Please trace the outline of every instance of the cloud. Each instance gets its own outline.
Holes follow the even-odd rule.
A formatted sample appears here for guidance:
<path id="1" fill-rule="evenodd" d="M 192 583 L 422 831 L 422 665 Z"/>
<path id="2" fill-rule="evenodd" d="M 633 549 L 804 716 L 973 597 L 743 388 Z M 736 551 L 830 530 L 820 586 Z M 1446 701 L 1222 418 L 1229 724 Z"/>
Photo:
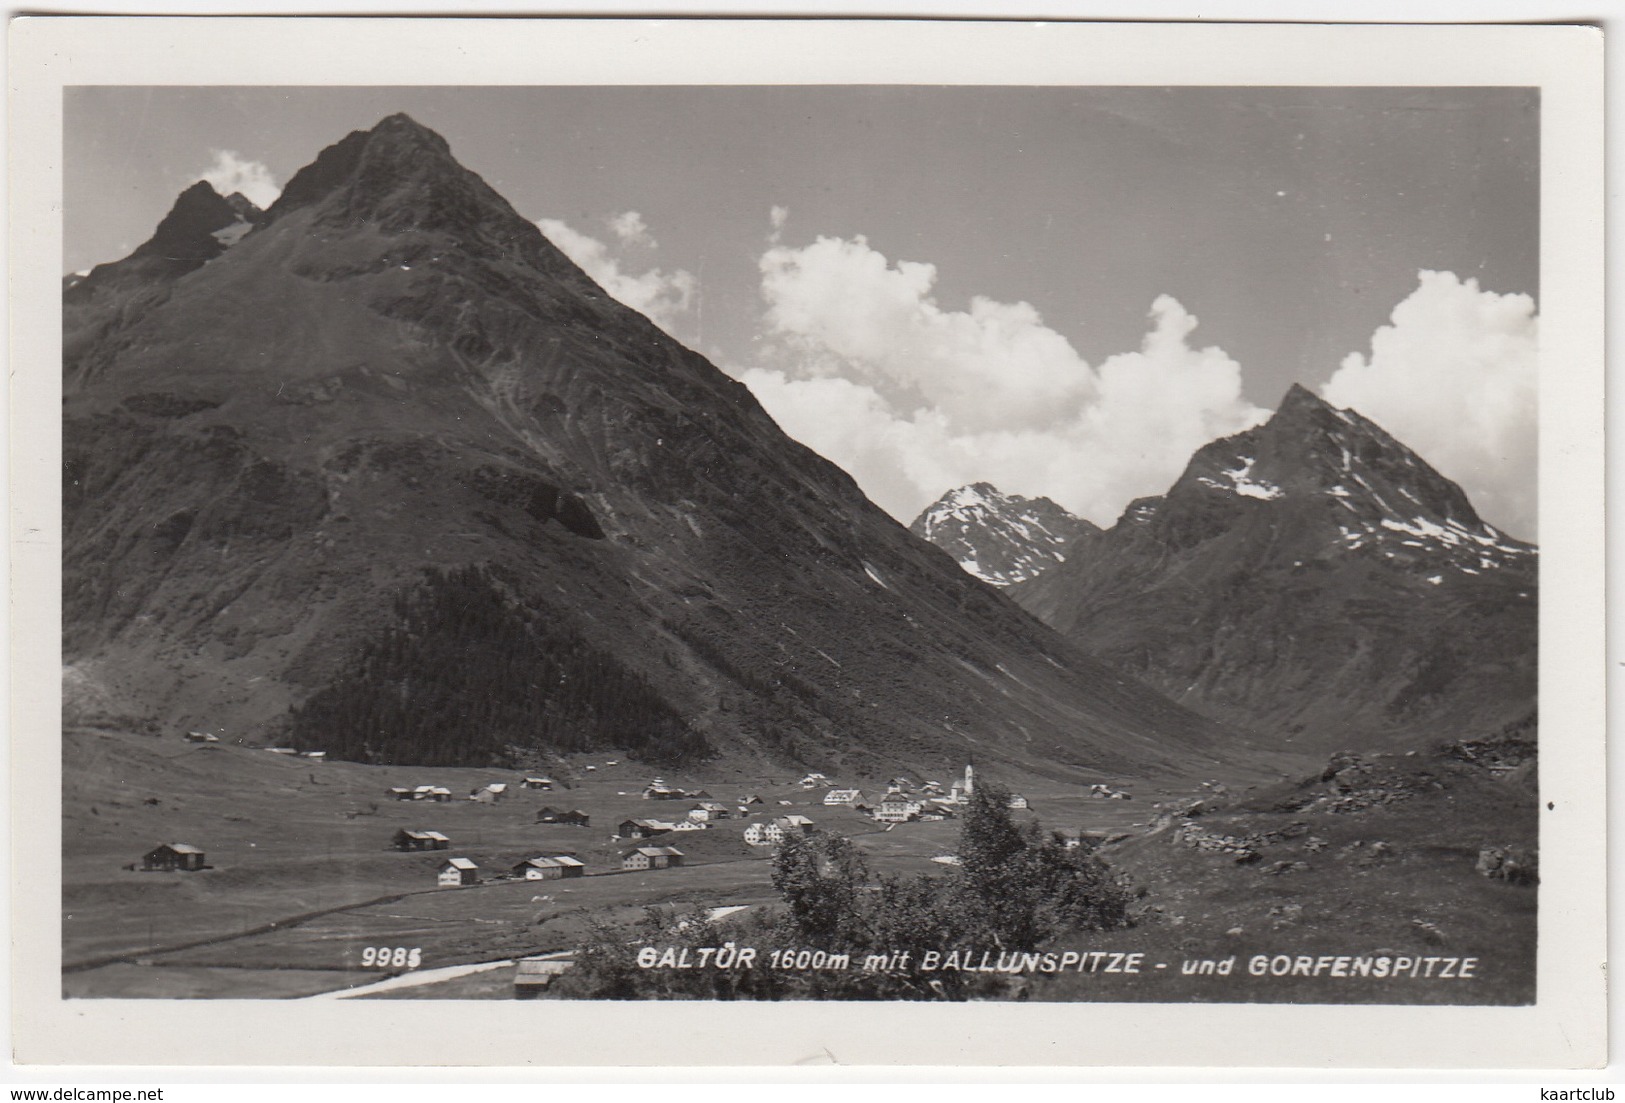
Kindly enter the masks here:
<path id="1" fill-rule="evenodd" d="M 1174 298 L 1160 296 L 1151 306 L 1149 331 L 1139 351 L 1113 356 L 1094 369 L 1029 305 L 975 297 L 964 311 L 945 310 L 932 296 L 937 270 L 927 263 L 891 262 L 862 238 L 821 238 L 804 248 L 772 247 L 759 260 L 766 328 L 756 365 L 735 371 L 788 433 L 845 468 L 877 503 L 904 522 L 952 486 L 985 479 L 1009 492 L 1049 496 L 1079 515 L 1109 525 L 1132 498 L 1165 492 L 1197 448 L 1216 437 L 1243 430 L 1266 415 L 1241 397 L 1240 367 L 1218 348 L 1193 349 L 1186 341 L 1197 322 Z"/>
<path id="2" fill-rule="evenodd" d="M 561 220 L 543 219 L 536 223 L 545 236 L 579 266 L 613 298 L 642 313 L 660 327 L 675 336 L 674 329 L 691 310 L 698 292 L 698 280 L 686 270 L 678 269 L 668 274 L 656 267 L 636 274 L 622 269 L 623 260 L 604 242 L 575 230 Z M 609 224 L 623 244 L 639 243 L 654 246 L 641 217 L 635 211 L 610 218 Z"/>
<path id="3" fill-rule="evenodd" d="M 640 245 L 652 249 L 657 247 L 657 243 L 648 232 L 648 228 L 640 213 L 635 211 L 628 211 L 607 219 L 606 223 L 623 245 Z"/>
<path id="4" fill-rule="evenodd" d="M 281 188 L 267 166 L 260 162 L 247 159 L 231 150 L 211 150 L 214 162 L 197 176 L 226 196 L 239 192 L 261 209 L 269 207 L 279 196 Z"/>
<path id="5" fill-rule="evenodd" d="M 1394 309 L 1390 323 L 1374 332 L 1369 357 L 1351 352 L 1321 391 L 1322 397 L 1340 407 L 1353 407 L 1407 444 L 1443 474 L 1460 484 L 1485 519 L 1517 536 L 1533 539 L 1536 533 L 1537 395 L 1537 315 L 1530 296 L 1482 291 L 1474 278 L 1463 281 L 1451 272 L 1421 271 L 1417 289 Z"/>

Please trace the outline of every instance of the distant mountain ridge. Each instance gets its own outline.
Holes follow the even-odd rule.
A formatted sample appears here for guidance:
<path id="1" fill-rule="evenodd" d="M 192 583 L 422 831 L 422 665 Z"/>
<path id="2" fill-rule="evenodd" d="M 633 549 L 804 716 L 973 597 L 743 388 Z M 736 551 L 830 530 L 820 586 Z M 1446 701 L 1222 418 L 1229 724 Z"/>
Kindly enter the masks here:
<path id="1" fill-rule="evenodd" d="M 238 738 L 284 740 L 374 761 L 481 764 L 596 747 L 631 748 L 647 760 L 802 763 L 852 775 L 945 770 L 973 757 L 1054 775 L 1078 770 L 1136 775 L 1203 770 L 1234 743 L 1234 735 L 1093 659 L 914 537 L 867 500 L 847 474 L 785 436 L 744 387 L 606 294 L 422 125 L 401 114 L 340 140 L 294 176 L 263 217 L 193 186 L 149 247 L 95 271 L 64 293 L 64 712 L 208 730 Z"/>
<path id="2" fill-rule="evenodd" d="M 1459 487 L 1370 420 L 1294 386 L 1266 424 L 1201 448 L 1166 495 L 1133 502 L 1113 528 L 1080 540 L 1064 565 L 1008 591 L 1019 603 L 1097 655 L 1215 717 L 1269 731 L 1291 748 L 1314 750 L 1497 728 L 1534 714 L 1536 684 L 1537 550 L 1483 522 Z"/>
<path id="3" fill-rule="evenodd" d="M 949 491 L 919 514 L 910 525 L 910 531 L 946 550 L 968 573 L 1000 588 L 1032 579 L 1065 558 L 1065 549 L 1080 536 L 1101 531 L 1093 523 L 1075 516 L 1049 499 L 1005 494 L 985 481 Z"/>

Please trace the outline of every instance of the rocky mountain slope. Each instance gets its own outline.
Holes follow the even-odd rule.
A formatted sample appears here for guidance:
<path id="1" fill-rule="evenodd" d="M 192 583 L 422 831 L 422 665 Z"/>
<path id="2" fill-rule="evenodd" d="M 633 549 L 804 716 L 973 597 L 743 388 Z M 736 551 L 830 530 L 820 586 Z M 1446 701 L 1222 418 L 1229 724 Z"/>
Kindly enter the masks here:
<path id="1" fill-rule="evenodd" d="M 926 509 L 910 524 L 910 532 L 948 551 L 969 574 L 1000 587 L 1037 578 L 1040 573 L 1065 559 L 1065 548 L 1083 534 L 1100 532 L 1098 526 L 1075 516 L 1046 497 L 1032 499 L 1003 493 L 984 481 L 952 490 Z"/>
<path id="2" fill-rule="evenodd" d="M 194 186 L 148 244 L 65 291 L 63 599 L 66 719 L 210 729 L 232 739 L 289 741 L 371 761 L 480 764 L 592 747 L 624 747 L 651 761 L 797 762 L 854 773 L 948 768 L 969 756 L 1041 772 L 1202 770 L 1232 735 L 1086 655 L 876 509 L 843 472 L 785 436 L 742 386 L 608 296 L 421 125 L 399 114 L 328 147 L 262 216 Z"/>
<path id="3" fill-rule="evenodd" d="M 1461 490 L 1372 422 L 1295 386 L 1267 424 L 1204 447 L 1165 496 L 1133 502 L 1113 528 L 1077 543 L 1063 566 L 1009 591 L 1020 603 L 1093 653 L 1213 716 L 1267 730 L 1293 750 L 1318 750 L 1496 729 L 1534 712 L 1536 684 L 1537 550 L 1483 523 Z"/>

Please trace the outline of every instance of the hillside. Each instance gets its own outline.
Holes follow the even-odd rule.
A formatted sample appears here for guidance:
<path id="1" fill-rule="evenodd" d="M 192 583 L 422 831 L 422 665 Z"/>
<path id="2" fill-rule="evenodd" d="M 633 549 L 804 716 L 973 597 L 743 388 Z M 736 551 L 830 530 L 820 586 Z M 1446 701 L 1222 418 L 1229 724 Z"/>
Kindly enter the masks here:
<path id="1" fill-rule="evenodd" d="M 1536 696 L 1537 550 L 1484 523 L 1461 490 L 1374 423 L 1294 387 L 1267 424 L 1203 447 L 1165 497 L 1135 501 L 1113 528 L 1075 543 L 1065 564 L 1009 591 L 1018 602 L 1100 658 L 1212 716 L 1268 732 L 1279 747 L 1318 753 L 1489 731 L 1533 716 Z"/>
<path id="2" fill-rule="evenodd" d="M 794 762 L 860 774 L 944 769 L 972 757 L 1038 772 L 1200 772 L 1236 737 L 1087 655 L 875 508 L 846 474 L 786 437 L 743 387 L 602 291 L 424 127 L 397 114 L 324 150 L 261 216 L 193 186 L 166 222 L 189 246 L 169 249 L 166 229 L 124 262 L 103 266 L 64 292 L 64 651 L 67 718 L 168 731 L 195 727 L 250 741 L 290 741 L 376 762 L 485 765 L 596 747 L 629 749 L 646 761 Z"/>

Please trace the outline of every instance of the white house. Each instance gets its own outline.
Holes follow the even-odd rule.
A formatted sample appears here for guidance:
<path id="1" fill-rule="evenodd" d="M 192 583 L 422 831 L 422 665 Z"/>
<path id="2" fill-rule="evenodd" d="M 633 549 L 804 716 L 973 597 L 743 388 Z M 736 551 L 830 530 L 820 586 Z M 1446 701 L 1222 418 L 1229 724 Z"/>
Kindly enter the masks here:
<path id="1" fill-rule="evenodd" d="M 829 806 L 845 805 L 852 806 L 865 803 L 864 797 L 861 791 L 857 789 L 832 789 L 824 796 L 823 803 Z"/>
<path id="2" fill-rule="evenodd" d="M 440 866 L 437 884 L 441 887 L 460 887 L 478 884 L 477 864 L 469 859 L 457 857 L 449 859 Z"/>
<path id="3" fill-rule="evenodd" d="M 874 817 L 877 821 L 895 823 L 905 822 L 919 817 L 922 811 L 922 804 L 904 793 L 889 794 L 880 801 L 874 812 Z"/>

